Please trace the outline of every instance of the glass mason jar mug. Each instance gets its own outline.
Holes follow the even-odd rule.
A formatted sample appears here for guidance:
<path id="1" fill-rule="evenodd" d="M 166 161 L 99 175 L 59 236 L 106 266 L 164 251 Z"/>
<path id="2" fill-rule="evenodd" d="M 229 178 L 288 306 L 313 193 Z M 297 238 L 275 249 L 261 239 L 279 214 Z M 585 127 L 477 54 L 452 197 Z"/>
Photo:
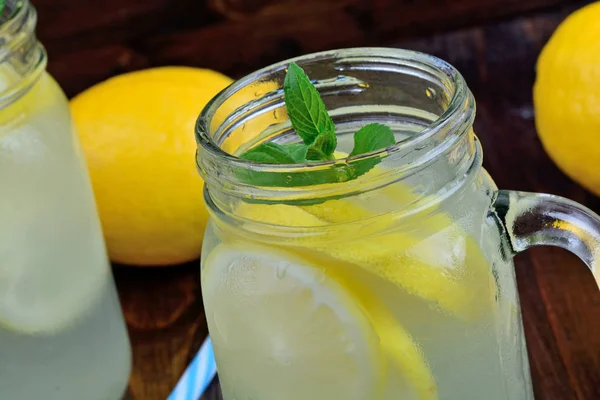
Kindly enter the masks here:
<path id="1" fill-rule="evenodd" d="M 51 76 L 45 72 L 46 53 L 35 37 L 36 12 L 27 0 L 8 1 L 0 17 L 0 183 L 3 192 L 0 198 L 0 380 L 0 397 L 7 399 L 103 400 L 121 398 L 127 384 L 131 361 L 129 341 L 109 265 L 92 191 L 79 144 L 72 128 L 67 99 Z"/>
<path id="2" fill-rule="evenodd" d="M 512 257 L 516 253 L 538 244 L 561 246 L 577 253 L 593 270 L 600 247 L 600 220 L 594 213 L 568 200 L 547 195 L 499 191 L 483 167 L 481 147 L 472 130 L 476 104 L 461 75 L 452 66 L 432 56 L 402 50 L 382 49 L 352 49 L 314 54 L 294 59 L 314 81 L 335 123 L 340 151 L 334 161 L 295 165 L 258 164 L 235 156 L 262 142 L 290 143 L 300 141 L 290 124 L 284 104 L 282 86 L 289 61 L 270 66 L 241 79 L 219 94 L 202 112 L 197 127 L 199 169 L 206 182 L 205 197 L 211 216 L 204 243 L 201 276 L 205 308 L 225 399 L 287 400 L 500 399 L 529 399 L 533 398 Z M 347 159 L 354 131 L 372 121 L 389 125 L 395 133 L 397 144 L 380 151 Z M 380 161 L 371 171 L 355 179 L 344 178 L 354 165 L 370 160 Z"/>

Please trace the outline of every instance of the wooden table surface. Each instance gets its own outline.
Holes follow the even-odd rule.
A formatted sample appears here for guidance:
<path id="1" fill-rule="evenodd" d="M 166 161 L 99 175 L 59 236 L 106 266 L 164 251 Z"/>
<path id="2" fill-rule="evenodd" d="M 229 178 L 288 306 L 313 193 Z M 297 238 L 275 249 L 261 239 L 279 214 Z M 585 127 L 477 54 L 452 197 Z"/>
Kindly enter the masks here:
<path id="1" fill-rule="evenodd" d="M 535 133 L 531 94 L 536 56 L 554 29 L 566 15 L 587 2 L 554 0 L 210 0 L 32 0 L 39 10 L 39 37 L 49 50 L 49 69 L 70 96 L 99 81 L 122 72 L 158 65 L 190 65 L 212 68 L 236 77 L 284 58 L 326 49 L 367 45 L 411 48 L 445 58 L 463 73 L 477 100 L 476 131 L 484 146 L 484 164 L 501 188 L 546 192 L 566 196 L 600 212 L 600 199 L 591 195 L 560 172 L 544 152 Z M 600 294 L 584 265 L 572 255 L 560 249 L 538 248 L 517 256 L 516 263 L 536 399 L 600 399 Z M 148 400 L 165 398 L 207 334 L 200 292 L 198 262 L 179 267 L 159 269 L 116 268 L 115 275 L 133 346 L 134 366 L 129 389 L 129 398 Z M 218 387 L 214 384 L 204 399 L 219 399 Z"/>

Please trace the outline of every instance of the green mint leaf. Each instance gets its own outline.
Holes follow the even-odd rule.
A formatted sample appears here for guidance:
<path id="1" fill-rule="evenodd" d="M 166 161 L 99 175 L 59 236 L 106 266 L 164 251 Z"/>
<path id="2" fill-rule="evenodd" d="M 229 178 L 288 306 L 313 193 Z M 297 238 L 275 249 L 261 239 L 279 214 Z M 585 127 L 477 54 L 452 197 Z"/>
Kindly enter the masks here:
<path id="1" fill-rule="evenodd" d="M 286 144 L 282 146 L 286 149 L 288 153 L 295 161 L 295 163 L 303 163 L 307 161 L 307 153 L 310 147 L 305 144 L 301 143 L 295 143 L 293 144 Z"/>
<path id="2" fill-rule="evenodd" d="M 292 125 L 304 143 L 280 144 L 268 142 L 255 147 L 241 154 L 240 158 L 267 164 L 300 164 L 312 161 L 334 160 L 333 155 L 337 146 L 337 140 L 334 123 L 328 114 L 318 92 L 304 72 L 297 64 L 291 62 L 284 83 L 285 102 Z M 281 173 L 276 171 L 258 171 L 241 167 L 236 172 L 240 179 L 253 185 L 272 187 L 297 187 L 349 181 L 359 177 L 381 162 L 381 158 L 373 157 L 363 160 L 354 160 L 349 163 L 336 163 L 330 168 L 321 170 L 290 172 Z M 368 153 L 388 147 L 396 142 L 392 129 L 379 123 L 372 123 L 363 127 L 354 134 L 354 148 L 350 154 L 350 157 Z M 322 202 L 323 199 L 302 201 L 307 204 Z M 260 202 L 256 199 L 247 199 L 251 202 Z"/>
<path id="3" fill-rule="evenodd" d="M 388 147 L 395 143 L 395 138 L 392 130 L 388 126 L 377 123 L 371 123 L 358 130 L 354 135 L 354 147 L 349 157 L 368 153 Z M 364 174 L 377 165 L 381 160 L 377 158 L 370 158 L 364 160 L 358 161 L 353 164 L 353 170 L 355 178 Z"/>
<path id="4" fill-rule="evenodd" d="M 315 142 L 318 135 L 327 134 L 334 137 L 328 141 L 328 150 L 333 142 L 333 150 L 338 143 L 335 137 L 335 127 L 318 92 L 302 69 L 296 63 L 292 62 L 289 66 L 284 82 L 284 97 L 287 110 L 293 128 L 302 139 L 304 143 L 309 145 Z"/>
<path id="5" fill-rule="evenodd" d="M 307 159 L 313 161 L 319 161 L 332 160 L 334 159 L 333 154 L 335 150 L 335 146 L 332 147 L 331 136 L 335 139 L 335 134 L 331 135 L 325 134 L 320 134 L 310 146 L 308 146 Z M 337 142 L 334 144 L 337 145 Z"/>
<path id="6" fill-rule="evenodd" d="M 307 172 L 303 171 L 293 172 L 289 173 L 255 171 L 244 167 L 237 168 L 235 172 L 239 179 L 254 186 L 273 187 L 301 187 L 339 182 L 343 182 L 351 180 L 355 178 L 355 173 L 353 169 L 346 164 L 342 163 L 329 169 L 319 170 Z M 305 200 L 305 204 L 314 203 L 314 200 Z M 290 204 L 301 204 L 294 200 L 290 200 Z M 245 199 L 245 201 L 252 202 L 258 202 L 251 199 Z"/>
<path id="7" fill-rule="evenodd" d="M 241 158 L 259 163 L 274 164 L 296 164 L 297 150 L 293 149 L 293 154 L 290 153 L 290 149 L 276 143 L 267 142 L 248 150 L 239 156 Z"/>
<path id="8" fill-rule="evenodd" d="M 377 123 L 370 123 L 372 124 L 365 125 L 354 134 L 354 147 L 349 156 L 354 156 L 368 153 L 388 147 L 395 143 L 395 139 L 393 131 L 388 126 Z"/>
<path id="9" fill-rule="evenodd" d="M 334 158 L 332 156 L 337 146 L 337 138 L 334 132 L 326 132 L 317 136 L 314 142 L 310 145 L 310 149 L 313 149 L 323 154 L 323 157 L 318 160 L 331 160 Z"/>
<path id="10" fill-rule="evenodd" d="M 0 14 L 4 11 L 5 5 L 5 0 L 0 0 Z"/>

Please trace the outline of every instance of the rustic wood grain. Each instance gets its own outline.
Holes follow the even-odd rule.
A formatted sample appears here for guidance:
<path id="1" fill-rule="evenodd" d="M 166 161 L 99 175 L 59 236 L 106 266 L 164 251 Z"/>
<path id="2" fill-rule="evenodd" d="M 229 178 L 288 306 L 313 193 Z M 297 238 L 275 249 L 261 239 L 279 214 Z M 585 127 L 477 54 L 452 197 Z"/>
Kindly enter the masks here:
<path id="1" fill-rule="evenodd" d="M 563 0 L 456 0 L 451 2 L 436 0 L 281 0 L 112 0 L 106 1 L 36 0 L 40 18 L 38 33 L 51 55 L 49 70 L 62 82 L 67 94 L 71 96 L 91 85 L 118 73 L 154 65 L 181 64 L 212 68 L 235 77 L 284 58 L 332 48 L 369 45 L 389 45 L 401 37 L 412 37 L 437 33 L 529 12 L 555 8 L 562 5 L 573 8 L 573 1 Z"/>
<path id="2" fill-rule="evenodd" d="M 600 200 L 563 175 L 545 154 L 535 133 L 531 93 L 537 55 L 553 30 L 568 13 L 588 2 L 557 0 L 456 0 L 452 2 L 437 0 L 205 0 L 78 0 L 34 0 L 40 15 L 39 35 L 50 53 L 49 68 L 70 96 L 115 74 L 157 65 L 180 64 L 210 67 L 236 77 L 281 59 L 313 51 L 362 45 L 386 45 L 416 49 L 442 57 L 456 66 L 464 75 L 477 100 L 478 111 L 475 128 L 484 148 L 484 164 L 501 188 L 548 192 L 566 196 L 600 211 Z M 515 258 L 536 399 L 552 400 L 599 400 L 600 394 L 600 295 L 583 263 L 561 249 L 537 248 Z M 134 349 L 134 365 L 128 399 L 164 400 L 207 334 L 202 305 L 197 262 L 183 266 L 164 269 L 141 269 L 116 266 L 115 275 Z M 220 400 L 218 385 L 213 385 L 203 400 Z"/>
<path id="3" fill-rule="evenodd" d="M 174 268 L 154 268 L 144 269 L 115 266 L 115 277 L 119 291 L 123 309 L 133 346 L 133 369 L 129 389 L 131 399 L 165 399 L 207 334 L 206 322 L 204 317 L 199 284 L 199 262 L 194 262 Z"/>

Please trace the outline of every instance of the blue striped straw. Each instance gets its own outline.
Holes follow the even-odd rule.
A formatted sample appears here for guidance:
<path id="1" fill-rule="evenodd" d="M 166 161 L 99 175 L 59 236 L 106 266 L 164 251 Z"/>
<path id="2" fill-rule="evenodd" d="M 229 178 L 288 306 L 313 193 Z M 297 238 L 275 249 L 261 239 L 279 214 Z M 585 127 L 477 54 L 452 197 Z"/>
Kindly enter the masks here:
<path id="1" fill-rule="evenodd" d="M 216 366 L 214 358 L 214 354 L 211 342 L 210 337 L 207 337 L 200 349 L 180 379 L 176 386 L 167 399 L 168 400 L 198 400 L 211 383 L 216 373 Z"/>

